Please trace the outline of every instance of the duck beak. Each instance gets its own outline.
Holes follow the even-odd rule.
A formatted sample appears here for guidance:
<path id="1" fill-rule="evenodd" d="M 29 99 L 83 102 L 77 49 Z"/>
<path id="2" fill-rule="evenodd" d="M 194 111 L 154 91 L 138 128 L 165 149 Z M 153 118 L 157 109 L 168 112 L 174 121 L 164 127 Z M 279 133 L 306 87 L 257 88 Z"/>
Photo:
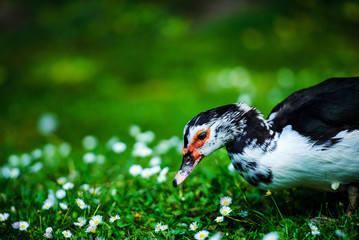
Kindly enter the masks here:
<path id="1" fill-rule="evenodd" d="M 194 158 L 190 152 L 189 152 L 183 156 L 183 159 L 182 164 L 173 181 L 173 185 L 175 188 L 180 184 L 190 175 L 193 170 L 201 160 L 203 157 L 201 156 L 196 159 L 194 159 Z"/>

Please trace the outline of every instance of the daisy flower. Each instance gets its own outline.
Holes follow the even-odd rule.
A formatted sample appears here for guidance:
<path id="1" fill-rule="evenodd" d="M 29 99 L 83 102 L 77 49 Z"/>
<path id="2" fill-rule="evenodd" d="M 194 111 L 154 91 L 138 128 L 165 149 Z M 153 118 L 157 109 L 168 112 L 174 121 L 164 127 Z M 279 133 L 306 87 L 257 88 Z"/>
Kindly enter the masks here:
<path id="1" fill-rule="evenodd" d="M 320 235 L 320 231 L 319 230 L 316 226 L 312 225 L 309 225 L 311 229 L 311 234 L 314 235 Z"/>
<path id="2" fill-rule="evenodd" d="M 84 217 L 81 217 L 77 218 L 77 220 L 79 222 L 75 222 L 74 225 L 81 227 L 86 224 L 86 219 Z"/>
<path id="3" fill-rule="evenodd" d="M 166 175 L 164 175 L 160 174 L 157 178 L 157 182 L 160 183 L 164 182 L 165 180 L 166 182 Z"/>
<path id="4" fill-rule="evenodd" d="M 72 233 L 68 230 L 64 230 L 62 233 L 63 234 L 65 238 L 71 238 L 72 237 Z"/>
<path id="5" fill-rule="evenodd" d="M 224 217 L 222 216 L 217 217 L 215 220 L 217 223 L 223 222 Z"/>
<path id="6" fill-rule="evenodd" d="M 66 195 L 66 191 L 62 189 L 58 189 L 60 190 L 56 191 L 56 194 L 55 194 L 58 199 L 63 199 Z"/>
<path id="7" fill-rule="evenodd" d="M 42 207 L 42 209 L 47 210 L 51 208 L 54 204 L 54 200 L 50 199 L 46 199 Z"/>
<path id="8" fill-rule="evenodd" d="M 339 182 L 334 182 L 336 183 L 332 183 L 331 186 L 331 187 L 333 190 L 337 190 L 339 188 L 340 184 Z"/>
<path id="9" fill-rule="evenodd" d="M 53 236 L 51 232 L 47 232 L 43 234 L 43 238 L 44 237 L 48 239 L 53 238 Z"/>
<path id="10" fill-rule="evenodd" d="M 76 200 L 77 205 L 82 209 L 88 208 L 87 207 L 87 206 L 82 199 L 78 198 Z"/>
<path id="11" fill-rule="evenodd" d="M 96 231 L 97 225 L 92 225 L 90 220 L 90 225 L 87 227 L 86 232 L 90 232 L 94 234 L 95 232 L 96 234 Z"/>
<path id="12" fill-rule="evenodd" d="M 51 227 L 47 227 L 45 231 L 47 233 L 51 233 L 53 230 L 53 228 Z"/>
<path id="13" fill-rule="evenodd" d="M 148 179 L 149 178 L 153 175 L 153 171 L 149 168 L 144 168 L 146 169 L 143 169 L 141 173 L 141 177 L 144 179 Z"/>
<path id="14" fill-rule="evenodd" d="M 28 223 L 24 221 L 20 221 L 18 227 L 19 225 L 19 230 L 22 231 L 26 231 L 29 226 L 29 224 Z"/>
<path id="15" fill-rule="evenodd" d="M 91 150 L 95 149 L 98 145 L 98 141 L 96 137 L 91 135 L 90 135 L 83 137 L 82 143 L 83 147 L 87 150 Z"/>
<path id="16" fill-rule="evenodd" d="M 162 225 L 161 227 L 161 231 L 164 231 L 168 229 L 168 225 Z"/>
<path id="17" fill-rule="evenodd" d="M 194 238 L 198 240 L 200 240 L 204 239 L 208 236 L 209 232 L 207 230 L 204 230 L 200 231 L 194 235 Z"/>
<path id="18" fill-rule="evenodd" d="M 279 234 L 276 232 L 269 232 L 271 233 L 267 233 L 262 239 L 263 240 L 279 240 Z"/>
<path id="19" fill-rule="evenodd" d="M 102 216 L 98 215 L 94 216 L 93 216 L 89 223 L 91 224 L 89 225 L 94 225 L 96 226 L 102 222 Z"/>
<path id="20" fill-rule="evenodd" d="M 190 230 L 195 231 L 198 227 L 199 226 L 198 222 L 192 222 L 190 225 Z"/>
<path id="21" fill-rule="evenodd" d="M 19 229 L 20 225 L 19 226 L 20 222 L 14 222 L 13 224 L 12 222 L 12 227 L 15 229 Z"/>
<path id="22" fill-rule="evenodd" d="M 221 239 L 223 235 L 222 232 L 218 232 L 210 238 L 208 239 L 211 240 L 220 240 Z"/>
<path id="23" fill-rule="evenodd" d="M 66 210 L 68 209 L 68 206 L 67 205 L 63 203 L 59 203 L 59 207 L 60 205 L 61 209 Z"/>
<path id="24" fill-rule="evenodd" d="M 87 164 L 88 163 L 94 163 L 96 160 L 96 155 L 94 153 L 90 152 L 86 153 L 83 157 L 83 161 Z"/>
<path id="25" fill-rule="evenodd" d="M 121 216 L 117 215 L 113 217 L 111 217 L 109 221 L 111 222 L 115 222 L 117 220 L 121 218 L 119 217 Z"/>
<path id="26" fill-rule="evenodd" d="M 340 238 L 345 238 L 346 234 L 340 230 L 338 229 L 336 230 L 335 231 L 335 235 Z"/>
<path id="27" fill-rule="evenodd" d="M 139 165 L 132 165 L 129 170 L 129 173 L 133 176 L 135 177 L 141 174 L 142 170 L 142 167 Z"/>
<path id="28" fill-rule="evenodd" d="M 0 221 L 2 222 L 7 220 L 10 215 L 9 213 L 0 213 Z"/>
<path id="29" fill-rule="evenodd" d="M 228 206 L 224 206 L 220 209 L 220 213 L 224 216 L 230 215 L 228 214 L 232 211 L 231 208 L 228 207 Z"/>
<path id="30" fill-rule="evenodd" d="M 81 189 L 85 191 L 89 191 L 90 187 L 90 185 L 88 184 L 83 184 L 81 187 Z"/>
<path id="31" fill-rule="evenodd" d="M 66 177 L 61 177 L 57 179 L 57 183 L 60 185 L 61 185 L 65 184 L 67 180 Z"/>
<path id="32" fill-rule="evenodd" d="M 121 153 L 123 152 L 127 149 L 127 145 L 125 143 L 121 142 L 115 142 L 114 144 L 113 142 L 112 149 L 115 153 Z"/>
<path id="33" fill-rule="evenodd" d="M 161 231 L 162 224 L 161 223 L 157 223 L 155 227 L 155 232 L 157 232 Z"/>
<path id="34" fill-rule="evenodd" d="M 224 196 L 226 197 L 222 197 L 220 200 L 220 205 L 225 206 L 227 206 L 231 204 L 232 202 L 232 198 L 228 196 Z"/>
<path id="35" fill-rule="evenodd" d="M 160 165 L 162 161 L 160 157 L 156 156 L 157 157 L 153 157 L 150 161 L 149 164 L 151 167 L 158 166 Z"/>
<path id="36" fill-rule="evenodd" d="M 89 192 L 94 195 L 99 195 L 101 193 L 100 189 L 101 191 L 101 187 L 96 187 L 98 188 L 91 188 L 90 187 Z"/>
<path id="37" fill-rule="evenodd" d="M 67 190 L 75 188 L 74 187 L 74 183 L 70 182 L 68 182 L 63 185 L 63 189 Z"/>

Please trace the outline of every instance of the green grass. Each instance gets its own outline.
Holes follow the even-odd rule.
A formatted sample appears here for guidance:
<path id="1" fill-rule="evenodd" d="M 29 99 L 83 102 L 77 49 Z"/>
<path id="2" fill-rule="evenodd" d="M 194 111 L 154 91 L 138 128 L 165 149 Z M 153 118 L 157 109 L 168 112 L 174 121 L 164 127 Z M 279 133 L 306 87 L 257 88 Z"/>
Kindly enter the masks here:
<path id="1" fill-rule="evenodd" d="M 266 196 L 266 192 L 250 186 L 236 173 L 230 173 L 227 167 L 229 163 L 228 157 L 224 148 L 206 158 L 179 188 L 172 187 L 172 181 L 181 161 L 181 156 L 174 148 L 162 155 L 162 168 L 169 166 L 170 170 L 167 175 L 167 180 L 161 183 L 157 182 L 158 173 L 147 179 L 130 175 L 128 171 L 132 164 L 139 164 L 147 168 L 151 156 L 142 158 L 132 156 L 132 147 L 134 140 L 127 142 L 127 148 L 123 153 L 117 154 L 106 148 L 106 142 L 100 142 L 92 152 L 105 155 L 106 159 L 104 163 L 93 163 L 85 164 L 81 157 L 87 152 L 79 143 L 73 146 L 69 156 L 61 156 L 57 147 L 61 141 L 53 135 L 48 139 L 55 148 L 55 154 L 47 157 L 44 150 L 41 158 L 32 160 L 29 165 L 23 166 L 20 162 L 17 166 L 20 170 L 20 175 L 14 179 L 0 178 L 0 183 L 3 187 L 1 195 L 1 213 L 9 212 L 11 217 L 0 225 L 0 235 L 7 239 L 38 239 L 42 237 L 47 227 L 52 227 L 54 231 L 53 235 L 55 239 L 63 239 L 62 231 L 69 229 L 76 239 L 90 239 L 96 236 L 108 239 L 193 239 L 195 233 L 199 230 L 208 230 L 211 236 L 218 232 L 223 232 L 223 239 L 260 239 L 268 232 L 278 232 L 281 239 L 338 239 L 334 233 L 338 229 L 345 233 L 348 239 L 356 239 L 358 235 L 358 216 L 349 217 L 345 216 L 345 194 L 331 194 L 299 189 L 290 189 L 286 191 L 274 192 L 270 196 Z M 66 197 L 56 203 L 49 210 L 43 210 L 42 207 L 51 188 L 55 192 L 63 187 L 57 182 L 61 176 L 74 184 L 74 188 L 66 191 Z M 229 196 L 234 200 L 230 206 L 232 210 L 229 217 L 225 217 L 223 223 L 215 223 L 215 218 L 220 215 L 219 199 L 224 196 Z M 104 219 L 95 233 L 85 233 L 89 220 L 95 215 L 101 215 Z M 319 228 L 320 235 L 312 237 L 308 223 L 315 217 L 332 218 L 332 221 L 324 220 L 314 224 Z M 30 225 L 27 231 L 20 231 L 13 228 L 11 224 L 17 221 L 27 221 Z M 98 194 L 92 194 L 80 187 L 84 184 L 101 188 Z M 169 225 L 167 230 L 155 234 L 155 227 L 158 222 Z M 83 210 L 74 202 L 79 197 L 92 208 Z M 87 224 L 81 228 L 73 224 L 81 216 L 87 218 Z M 30 172 L 31 167 L 37 162 L 43 163 L 43 168 L 37 172 Z M 189 231 L 189 224 L 194 221 L 200 222 L 197 231 Z M 122 218 L 110 224 L 109 217 L 120 214 Z M 69 206 L 68 210 L 64 210 L 59 207 L 58 202 L 64 202 Z M 248 211 L 248 216 L 244 217 L 240 215 L 240 211 Z M 154 149 L 159 140 L 149 145 Z M 181 226 L 184 222 L 188 226 Z M 15 210 L 10 210 L 13 205 Z"/>

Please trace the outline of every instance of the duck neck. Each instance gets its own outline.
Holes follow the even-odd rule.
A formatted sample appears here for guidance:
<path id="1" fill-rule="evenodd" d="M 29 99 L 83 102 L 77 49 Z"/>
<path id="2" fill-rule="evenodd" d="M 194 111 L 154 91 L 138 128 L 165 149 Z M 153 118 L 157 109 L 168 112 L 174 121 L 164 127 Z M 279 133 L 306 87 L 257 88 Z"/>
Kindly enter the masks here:
<path id="1" fill-rule="evenodd" d="M 276 147 L 276 135 L 262 115 L 258 110 L 252 108 L 243 115 L 243 121 L 244 123 L 238 136 L 232 141 L 225 146 L 227 150 L 232 163 L 238 172 L 251 184 L 257 186 L 260 182 L 269 183 L 272 181 L 272 174 L 269 166 L 261 166 L 259 159 L 267 152 L 273 151 Z"/>

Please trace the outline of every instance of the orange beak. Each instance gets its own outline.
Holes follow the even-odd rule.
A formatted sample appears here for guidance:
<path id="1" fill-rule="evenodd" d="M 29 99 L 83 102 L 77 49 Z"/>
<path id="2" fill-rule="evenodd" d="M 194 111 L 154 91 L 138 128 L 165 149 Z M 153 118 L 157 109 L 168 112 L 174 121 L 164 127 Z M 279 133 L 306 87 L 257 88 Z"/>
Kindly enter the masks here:
<path id="1" fill-rule="evenodd" d="M 196 156 L 196 158 L 194 158 L 192 153 L 191 152 L 187 152 L 183 157 L 183 159 L 182 164 L 173 181 L 173 186 L 176 187 L 180 184 L 190 175 L 193 170 L 198 164 L 202 159 L 203 157 L 204 156 L 195 154 Z"/>

